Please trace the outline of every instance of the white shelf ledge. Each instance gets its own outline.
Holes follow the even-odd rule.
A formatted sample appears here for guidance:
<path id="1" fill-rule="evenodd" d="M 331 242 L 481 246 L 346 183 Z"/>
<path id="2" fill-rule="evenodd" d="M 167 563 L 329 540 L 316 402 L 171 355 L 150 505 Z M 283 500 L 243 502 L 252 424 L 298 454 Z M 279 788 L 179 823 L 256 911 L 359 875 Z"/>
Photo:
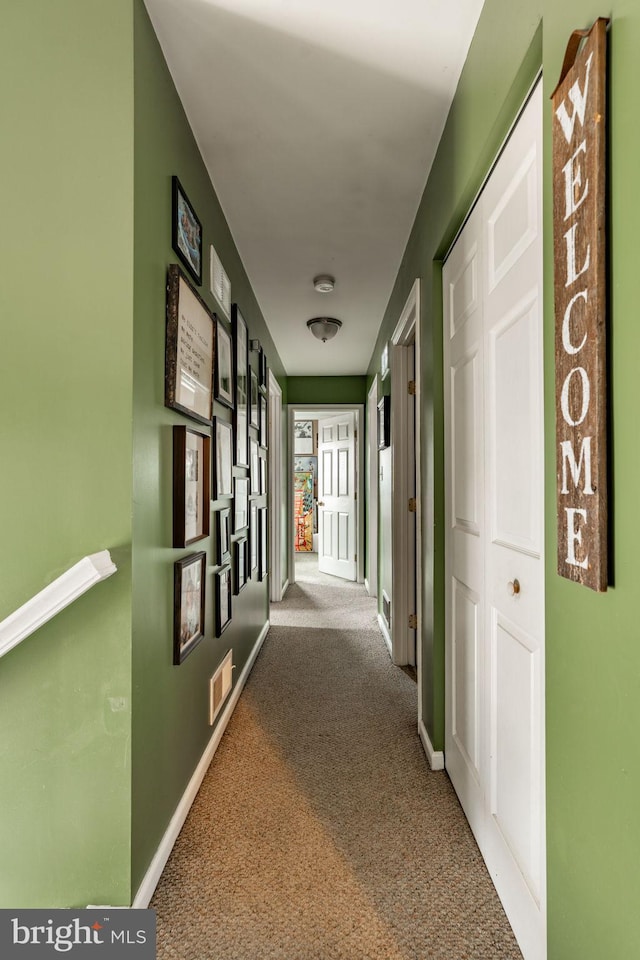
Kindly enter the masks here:
<path id="1" fill-rule="evenodd" d="M 0 658 L 19 643 L 97 583 L 111 576 L 117 569 L 107 549 L 82 559 L 0 623 Z"/>

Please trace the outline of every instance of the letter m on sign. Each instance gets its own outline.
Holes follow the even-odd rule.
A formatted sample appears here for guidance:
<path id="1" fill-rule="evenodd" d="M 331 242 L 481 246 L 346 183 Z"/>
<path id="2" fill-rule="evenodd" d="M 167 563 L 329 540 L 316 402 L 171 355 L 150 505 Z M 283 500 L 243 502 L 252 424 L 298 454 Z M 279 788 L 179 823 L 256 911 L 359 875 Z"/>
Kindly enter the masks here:
<path id="1" fill-rule="evenodd" d="M 607 19 L 598 19 L 590 30 L 574 31 L 569 41 L 559 83 L 552 95 L 553 197 L 556 422 L 558 574 L 598 591 L 606 591 L 608 582 L 606 319 L 607 289 L 606 198 L 606 53 Z"/>

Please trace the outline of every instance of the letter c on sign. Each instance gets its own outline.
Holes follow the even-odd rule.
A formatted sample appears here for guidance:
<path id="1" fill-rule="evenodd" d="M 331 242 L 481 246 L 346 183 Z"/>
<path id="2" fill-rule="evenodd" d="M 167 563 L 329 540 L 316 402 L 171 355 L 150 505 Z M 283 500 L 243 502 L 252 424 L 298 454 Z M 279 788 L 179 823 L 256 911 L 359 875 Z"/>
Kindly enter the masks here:
<path id="1" fill-rule="evenodd" d="M 565 422 L 571 426 L 576 426 L 581 424 L 586 417 L 588 411 L 590 400 L 590 382 L 585 369 L 581 367 L 575 367 L 568 374 L 563 384 L 561 395 L 561 409 Z M 569 410 L 569 390 L 572 377 L 577 373 L 580 375 L 582 382 L 582 409 L 579 418 L 574 421 Z"/>
<path id="2" fill-rule="evenodd" d="M 565 311 L 562 326 L 562 338 L 563 346 L 566 352 L 571 355 L 577 354 L 585 345 L 587 338 L 587 334 L 585 333 L 582 340 L 578 346 L 574 346 L 571 340 L 570 324 L 572 308 L 578 299 L 583 299 L 587 304 L 588 298 L 587 290 L 583 290 L 573 296 L 569 302 Z"/>

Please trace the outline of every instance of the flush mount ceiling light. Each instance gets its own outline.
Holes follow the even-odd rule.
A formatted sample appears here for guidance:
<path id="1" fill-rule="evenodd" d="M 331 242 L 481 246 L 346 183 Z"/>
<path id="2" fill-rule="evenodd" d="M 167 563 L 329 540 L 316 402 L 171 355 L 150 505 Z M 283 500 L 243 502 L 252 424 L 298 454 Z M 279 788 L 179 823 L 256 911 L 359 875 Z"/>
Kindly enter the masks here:
<path id="1" fill-rule="evenodd" d="M 328 317 L 317 317 L 307 321 L 307 326 L 315 337 L 323 342 L 332 339 L 336 334 L 342 325 L 341 321 L 337 319 Z"/>
<path id="2" fill-rule="evenodd" d="M 313 281 L 314 289 L 320 293 L 329 293 L 333 291 L 335 284 L 335 278 L 329 275 L 317 275 Z"/>

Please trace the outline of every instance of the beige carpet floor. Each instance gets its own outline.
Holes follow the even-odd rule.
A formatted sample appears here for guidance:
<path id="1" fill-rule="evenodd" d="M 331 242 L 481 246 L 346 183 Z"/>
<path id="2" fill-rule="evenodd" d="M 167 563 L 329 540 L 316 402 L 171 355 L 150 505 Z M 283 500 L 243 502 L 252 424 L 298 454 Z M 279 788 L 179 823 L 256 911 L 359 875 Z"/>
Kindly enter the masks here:
<path id="1" fill-rule="evenodd" d="M 376 606 L 361 586 L 318 575 L 313 560 L 305 561 L 283 603 L 272 606 L 272 628 L 170 858 L 151 904 L 158 913 L 158 960 L 470 960 L 518 960 L 522 958 L 447 775 L 430 771 L 416 731 L 417 695 L 414 680 L 392 664 L 376 624 Z"/>

